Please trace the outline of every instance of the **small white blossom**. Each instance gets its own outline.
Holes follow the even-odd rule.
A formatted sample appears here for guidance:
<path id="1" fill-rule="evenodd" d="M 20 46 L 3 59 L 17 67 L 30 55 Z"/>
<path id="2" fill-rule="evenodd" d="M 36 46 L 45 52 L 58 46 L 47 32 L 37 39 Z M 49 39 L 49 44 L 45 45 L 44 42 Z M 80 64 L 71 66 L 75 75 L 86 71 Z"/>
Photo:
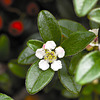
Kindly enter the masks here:
<path id="1" fill-rule="evenodd" d="M 91 43 L 88 45 L 95 46 L 99 46 L 99 44 L 98 43 L 94 44 L 95 43 Z"/>
<path id="2" fill-rule="evenodd" d="M 54 41 L 47 41 L 45 45 L 45 49 L 46 49 L 50 50 L 55 49 L 56 45 Z"/>
<path id="3" fill-rule="evenodd" d="M 63 58 L 65 54 L 65 52 L 63 48 L 61 47 L 60 46 L 55 49 L 56 45 L 54 41 L 48 41 L 44 44 L 43 44 L 42 48 L 36 50 L 36 55 L 35 53 L 36 57 L 40 58 L 38 59 L 43 59 L 41 60 L 40 60 L 39 64 L 39 68 L 43 70 L 47 70 L 51 64 L 51 69 L 55 71 L 57 71 L 62 68 L 62 64 L 60 60 L 57 60 L 57 56 L 59 58 Z M 54 49 L 56 50 L 53 50 Z"/>
<path id="4" fill-rule="evenodd" d="M 49 67 L 49 63 L 48 65 L 47 61 L 43 60 L 40 60 L 39 64 L 39 68 L 43 70 L 47 70 Z"/>
<path id="5" fill-rule="evenodd" d="M 97 37 L 99 29 L 99 28 L 97 29 L 91 29 L 88 31 L 93 32 Z"/>
<path id="6" fill-rule="evenodd" d="M 59 58 L 63 58 L 65 54 L 65 52 L 63 48 L 59 46 L 59 47 L 56 48 L 55 51 Z"/>
<path id="7" fill-rule="evenodd" d="M 98 47 L 99 46 L 98 41 L 98 33 L 99 29 L 91 29 L 93 30 L 90 29 L 89 31 L 94 33 L 96 36 L 92 42 L 87 46 L 86 47 L 87 50 L 89 51 L 93 50 L 93 49 L 96 45 Z"/>
<path id="8" fill-rule="evenodd" d="M 54 61 L 51 65 L 51 69 L 54 69 L 52 70 L 57 71 L 62 68 L 62 64 L 60 60 L 56 60 L 58 61 Z"/>
<path id="9" fill-rule="evenodd" d="M 45 54 L 45 50 L 42 48 L 38 49 L 37 48 L 35 55 L 37 58 L 42 59 Z"/>

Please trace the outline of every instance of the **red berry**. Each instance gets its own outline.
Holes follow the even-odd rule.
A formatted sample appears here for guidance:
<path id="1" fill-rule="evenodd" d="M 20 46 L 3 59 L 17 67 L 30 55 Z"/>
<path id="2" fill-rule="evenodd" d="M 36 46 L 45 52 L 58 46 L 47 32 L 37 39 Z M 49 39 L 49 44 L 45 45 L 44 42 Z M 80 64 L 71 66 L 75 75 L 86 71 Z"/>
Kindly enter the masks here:
<path id="1" fill-rule="evenodd" d="M 14 36 L 18 36 L 22 34 L 24 27 L 23 23 L 21 21 L 17 20 L 17 21 L 10 22 L 12 23 L 10 24 L 8 30 L 10 34 Z"/>
<path id="2" fill-rule="evenodd" d="M 5 6 L 10 6 L 11 5 L 13 1 L 11 0 L 1 0 L 2 5 Z"/>
<path id="3" fill-rule="evenodd" d="M 27 13 L 32 16 L 36 16 L 39 12 L 39 8 L 37 4 L 33 2 L 31 4 L 30 2 L 27 6 Z"/>
<path id="4" fill-rule="evenodd" d="M 0 17 L 0 29 L 2 29 L 3 25 L 3 21 L 1 15 Z"/>

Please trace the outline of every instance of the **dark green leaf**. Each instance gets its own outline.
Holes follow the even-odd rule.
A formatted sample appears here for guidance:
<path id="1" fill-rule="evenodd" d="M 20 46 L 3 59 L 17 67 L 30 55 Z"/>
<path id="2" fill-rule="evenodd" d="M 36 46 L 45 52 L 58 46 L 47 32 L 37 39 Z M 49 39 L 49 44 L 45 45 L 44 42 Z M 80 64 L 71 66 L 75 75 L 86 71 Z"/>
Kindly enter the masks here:
<path id="1" fill-rule="evenodd" d="M 69 72 L 72 76 L 73 75 L 76 73 L 76 69 L 78 64 L 80 60 L 86 53 L 85 52 L 81 52 L 77 54 L 72 57 L 69 68 Z"/>
<path id="2" fill-rule="evenodd" d="M 71 3 L 70 0 L 57 0 L 56 2 L 57 8 L 58 13 L 59 11 L 60 16 L 62 16 L 64 18 L 70 19 L 75 18 L 75 12 L 74 11 Z"/>
<path id="3" fill-rule="evenodd" d="M 34 94 L 38 92 L 46 86 L 51 80 L 54 75 L 54 71 L 53 71 L 50 69 L 49 69 L 45 71 L 41 71 L 43 70 L 39 69 L 38 65 L 39 61 L 36 62 L 29 68 L 26 79 L 26 86 L 27 90 L 30 94 Z"/>
<path id="4" fill-rule="evenodd" d="M 38 18 L 38 25 L 39 31 L 42 37 L 45 42 L 51 40 L 55 41 L 58 45 L 60 45 L 61 39 L 61 31 L 57 21 L 51 13 L 45 10 L 43 10 L 39 13 Z"/>
<path id="5" fill-rule="evenodd" d="M 88 17 L 89 19 L 98 23 L 100 23 L 100 8 L 95 8 L 97 9 L 93 9 L 89 14 Z"/>
<path id="6" fill-rule="evenodd" d="M 80 17 L 85 16 L 93 7 L 97 2 L 99 0 L 75 0 L 73 1 L 76 14 Z"/>
<path id="7" fill-rule="evenodd" d="M 87 31 L 82 32 L 80 31 L 81 32 L 76 32 L 71 34 L 69 38 L 62 43 L 61 45 L 64 49 L 66 53 L 65 52 L 65 56 L 68 56 L 73 55 L 83 50 L 83 48 L 84 50 L 86 46 L 94 39 L 95 35 L 94 33 Z"/>
<path id="8" fill-rule="evenodd" d="M 21 65 L 17 63 L 17 60 L 11 60 L 8 64 L 9 68 L 12 72 L 14 74 L 19 77 L 24 78 L 25 78 L 27 71 L 29 67 L 24 65 Z"/>
<path id="9" fill-rule="evenodd" d="M 67 37 L 69 37 L 71 33 L 79 31 L 86 31 L 86 30 L 81 24 L 74 21 L 63 19 L 59 20 L 58 22 L 61 28 L 62 32 L 63 35 Z"/>
<path id="10" fill-rule="evenodd" d="M 44 43 L 38 40 L 29 40 L 27 43 L 28 46 L 35 52 L 37 49 L 42 48 L 43 44 Z"/>
<path id="11" fill-rule="evenodd" d="M 90 24 L 91 29 L 96 29 L 100 27 L 100 24 L 99 24 L 95 22 L 90 20 L 89 24 Z"/>
<path id="12" fill-rule="evenodd" d="M 4 73 L 0 75 L 0 83 L 7 83 L 9 81 L 9 77 L 8 74 Z"/>
<path id="13" fill-rule="evenodd" d="M 65 62 L 62 60 L 62 63 L 63 67 L 60 71 L 59 69 L 59 73 L 57 74 L 59 74 L 59 78 L 64 87 L 70 92 L 76 94 L 78 94 L 80 92 L 81 88 L 81 86 L 75 83 L 74 78 L 68 74 L 68 73 Z"/>
<path id="14" fill-rule="evenodd" d="M 14 100 L 12 98 L 4 94 L 0 93 L 0 100 Z"/>
<path id="15" fill-rule="evenodd" d="M 35 52 L 31 49 L 28 47 L 26 47 L 21 53 L 18 58 L 18 63 L 21 64 L 25 64 L 25 65 L 34 63 L 35 61 L 36 63 L 37 57 L 35 56 Z"/>
<path id="16" fill-rule="evenodd" d="M 0 60 L 6 60 L 8 58 L 10 50 L 10 42 L 7 36 L 5 35 L 1 35 L 0 38 L 0 58 L 1 56 Z"/>
<path id="17" fill-rule="evenodd" d="M 88 84 L 90 85 L 85 85 L 87 86 L 83 87 L 82 92 L 83 95 L 91 95 L 93 91 L 94 87 L 93 84 Z M 100 89 L 100 88 L 99 87 L 99 89 Z"/>
<path id="18" fill-rule="evenodd" d="M 77 98 L 78 96 L 78 94 L 74 94 L 70 92 L 65 89 L 62 91 L 62 95 L 65 97 L 70 98 Z"/>
<path id="19" fill-rule="evenodd" d="M 94 84 L 94 91 L 99 94 L 100 94 L 100 84 L 96 84 L 95 86 Z"/>
<path id="20" fill-rule="evenodd" d="M 79 100 L 93 100 L 92 97 L 92 95 L 81 95 L 79 98 Z"/>
<path id="21" fill-rule="evenodd" d="M 85 84 L 90 82 L 99 77 L 100 77 L 100 52 L 99 51 L 95 51 L 93 52 L 92 52 L 83 57 L 79 63 L 78 66 L 76 73 L 76 82 L 78 82 L 80 84 Z"/>

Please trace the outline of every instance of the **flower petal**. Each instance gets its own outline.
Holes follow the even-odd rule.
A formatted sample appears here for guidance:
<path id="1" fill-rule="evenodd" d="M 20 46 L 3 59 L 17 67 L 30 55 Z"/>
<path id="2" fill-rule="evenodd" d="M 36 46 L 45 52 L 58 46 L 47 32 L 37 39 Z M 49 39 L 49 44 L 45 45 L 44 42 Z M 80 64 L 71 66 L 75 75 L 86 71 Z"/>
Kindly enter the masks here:
<path id="1" fill-rule="evenodd" d="M 59 47 L 56 48 L 55 51 L 59 58 L 63 58 L 65 54 L 65 52 L 63 48 L 59 46 Z"/>
<path id="2" fill-rule="evenodd" d="M 39 64 L 39 68 L 43 70 L 47 70 L 49 67 L 49 63 L 48 65 L 47 61 L 43 60 L 40 60 Z"/>
<path id="3" fill-rule="evenodd" d="M 62 64 L 60 60 L 56 60 L 58 61 L 54 61 L 51 65 L 51 69 L 54 69 L 52 70 L 57 71 L 62 68 Z"/>
<path id="4" fill-rule="evenodd" d="M 44 43 L 42 48 L 45 49 L 45 45 Z"/>
<path id="5" fill-rule="evenodd" d="M 93 32 L 97 37 L 99 29 L 99 28 L 97 29 L 92 29 L 91 31 L 91 29 L 88 31 Z"/>
<path id="6" fill-rule="evenodd" d="M 98 43 L 94 44 L 95 43 L 91 43 L 88 45 L 95 46 L 99 46 L 99 44 Z"/>
<path id="7" fill-rule="evenodd" d="M 46 49 L 50 50 L 55 49 L 56 45 L 54 41 L 47 41 L 45 45 L 45 49 Z"/>
<path id="8" fill-rule="evenodd" d="M 45 50 L 42 48 L 38 49 L 37 48 L 35 55 L 37 58 L 42 59 L 45 54 Z"/>

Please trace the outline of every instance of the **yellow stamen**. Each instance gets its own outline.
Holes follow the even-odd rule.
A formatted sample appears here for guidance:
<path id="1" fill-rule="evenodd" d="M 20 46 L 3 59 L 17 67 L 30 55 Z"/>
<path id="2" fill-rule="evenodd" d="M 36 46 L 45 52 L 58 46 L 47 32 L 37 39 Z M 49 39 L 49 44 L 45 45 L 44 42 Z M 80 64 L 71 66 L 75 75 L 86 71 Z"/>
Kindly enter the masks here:
<path id="1" fill-rule="evenodd" d="M 57 57 L 54 51 L 46 51 L 44 58 L 46 60 L 50 63 L 51 63 L 57 59 Z"/>

